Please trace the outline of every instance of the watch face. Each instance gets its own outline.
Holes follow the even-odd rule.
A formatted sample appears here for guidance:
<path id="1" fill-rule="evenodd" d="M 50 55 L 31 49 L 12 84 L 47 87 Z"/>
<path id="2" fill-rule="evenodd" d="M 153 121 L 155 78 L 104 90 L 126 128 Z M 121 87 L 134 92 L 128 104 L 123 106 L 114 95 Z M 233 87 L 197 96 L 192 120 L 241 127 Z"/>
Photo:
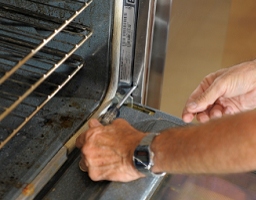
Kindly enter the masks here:
<path id="1" fill-rule="evenodd" d="M 147 168 L 150 163 L 150 157 L 149 152 L 147 146 L 141 146 L 135 150 L 134 154 L 135 160 L 134 158 L 134 163 L 137 169 L 140 168 Z"/>

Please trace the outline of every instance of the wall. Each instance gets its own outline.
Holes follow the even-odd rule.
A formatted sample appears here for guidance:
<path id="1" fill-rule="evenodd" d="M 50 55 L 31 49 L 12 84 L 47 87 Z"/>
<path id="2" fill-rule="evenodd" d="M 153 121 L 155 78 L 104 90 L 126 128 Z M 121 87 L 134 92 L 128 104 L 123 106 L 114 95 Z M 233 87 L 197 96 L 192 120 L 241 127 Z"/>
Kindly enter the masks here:
<path id="1" fill-rule="evenodd" d="M 181 117 L 181 113 L 184 105 L 187 99 L 190 94 L 200 82 L 204 76 L 223 67 L 228 67 L 246 60 L 250 60 L 256 58 L 256 5 L 255 0 L 245 0 L 241 1 L 233 0 L 224 0 L 220 1 L 212 0 L 173 0 L 167 57 L 164 75 L 161 103 L 160 109 L 165 112 Z"/>

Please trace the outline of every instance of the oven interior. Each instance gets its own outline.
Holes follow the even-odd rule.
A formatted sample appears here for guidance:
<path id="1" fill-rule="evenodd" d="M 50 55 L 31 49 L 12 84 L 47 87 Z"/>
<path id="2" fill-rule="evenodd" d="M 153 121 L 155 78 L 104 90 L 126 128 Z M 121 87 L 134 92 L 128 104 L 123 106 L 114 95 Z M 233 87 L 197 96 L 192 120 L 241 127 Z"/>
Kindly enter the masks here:
<path id="1" fill-rule="evenodd" d="M 110 80 L 111 44 L 112 40 L 113 14 L 114 1 L 92 0 L 50 0 L 0 0 L 0 6 L 0 117 L 0 199 L 12 197 L 26 184 L 31 182 L 50 160 L 63 146 L 67 141 L 92 114 L 100 104 L 106 93 Z"/>

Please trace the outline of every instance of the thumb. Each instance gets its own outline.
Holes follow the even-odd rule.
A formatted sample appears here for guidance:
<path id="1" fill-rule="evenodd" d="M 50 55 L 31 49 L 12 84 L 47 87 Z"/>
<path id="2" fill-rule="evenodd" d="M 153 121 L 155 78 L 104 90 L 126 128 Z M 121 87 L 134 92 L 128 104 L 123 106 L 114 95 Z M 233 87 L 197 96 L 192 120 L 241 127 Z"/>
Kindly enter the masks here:
<path id="1" fill-rule="evenodd" d="M 216 84 L 213 84 L 199 96 L 195 99 L 189 103 L 187 105 L 187 109 L 188 111 L 193 113 L 200 112 L 204 111 L 224 94 L 223 89 L 224 91 L 225 87 L 224 85 L 222 88 L 217 86 Z"/>
<path id="2" fill-rule="evenodd" d="M 89 121 L 89 128 L 93 128 L 98 127 L 103 125 L 96 119 L 92 119 L 90 120 Z"/>

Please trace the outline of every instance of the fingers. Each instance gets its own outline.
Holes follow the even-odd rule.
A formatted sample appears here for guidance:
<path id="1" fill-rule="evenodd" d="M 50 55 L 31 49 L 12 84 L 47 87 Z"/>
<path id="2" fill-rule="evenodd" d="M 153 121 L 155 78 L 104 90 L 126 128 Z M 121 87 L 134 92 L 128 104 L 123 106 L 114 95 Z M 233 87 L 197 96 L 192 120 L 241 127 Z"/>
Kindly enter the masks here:
<path id="1" fill-rule="evenodd" d="M 98 127 L 103 126 L 97 119 L 92 119 L 90 120 L 89 121 L 89 128 L 94 128 Z"/>
<path id="2" fill-rule="evenodd" d="M 197 114 L 196 116 L 197 120 L 198 121 L 202 123 L 208 122 L 211 119 L 216 119 L 222 117 L 223 115 L 222 111 L 218 109 L 215 108 L 209 111 L 206 111 L 198 113 Z"/>
<path id="3" fill-rule="evenodd" d="M 183 109 L 182 117 L 185 122 L 191 122 L 196 114 L 197 114 L 197 118 L 200 122 L 203 121 L 207 121 L 211 118 L 222 116 L 222 109 L 220 110 L 217 108 L 215 106 L 211 113 L 206 112 L 208 108 L 213 106 L 218 99 L 223 95 L 226 89 L 226 86 L 222 86 L 221 81 L 218 82 L 215 82 L 208 88 L 198 96 L 194 98 L 195 99 L 191 98 L 190 99 L 185 106 L 184 111 Z M 203 113 L 199 115 L 198 114 L 198 113 Z"/>
<path id="4" fill-rule="evenodd" d="M 227 114 L 228 110 L 224 109 L 224 107 L 217 102 L 214 105 L 209 107 L 205 110 L 201 112 L 199 112 L 195 114 L 188 113 L 182 117 L 185 122 L 191 122 L 196 115 L 197 122 L 198 121 L 204 123 L 210 120 L 210 119 L 214 119 L 219 118 L 226 114 Z"/>
<path id="5" fill-rule="evenodd" d="M 88 132 L 87 130 L 84 134 L 83 132 L 81 135 L 80 134 L 76 140 L 76 147 L 80 149 L 82 148 L 86 141 L 86 135 Z M 90 120 L 89 120 L 88 124 L 89 128 L 95 128 L 103 126 L 97 119 L 92 119 Z"/>
<path id="6" fill-rule="evenodd" d="M 197 121 L 202 122 L 200 123 L 204 123 L 210 120 L 210 116 L 206 113 L 208 112 L 200 112 L 202 113 L 198 113 L 196 116 Z"/>
<path id="7" fill-rule="evenodd" d="M 106 180 L 117 181 L 122 181 L 124 182 L 133 180 L 140 177 L 136 169 L 130 170 L 129 171 L 129 167 L 134 165 L 128 165 L 128 160 L 131 162 L 132 158 L 121 155 L 111 148 L 106 146 L 102 147 L 98 147 L 89 145 L 82 148 L 82 158 L 79 163 L 79 168 L 84 172 L 88 172 L 90 178 L 94 181 Z"/>
<path id="8" fill-rule="evenodd" d="M 81 155 L 81 160 L 79 162 L 79 166 L 80 170 L 84 172 L 88 172 L 88 168 L 89 164 L 86 159 L 86 158 L 82 153 Z"/>
<path id="9" fill-rule="evenodd" d="M 198 86 L 192 93 L 188 99 L 186 103 L 182 113 L 182 117 L 185 122 L 191 122 L 193 119 L 197 114 L 197 113 L 206 111 L 209 106 L 213 105 L 216 100 L 225 92 L 226 88 L 226 84 L 223 84 L 223 80 L 219 77 L 226 73 L 227 69 L 222 69 L 217 71 L 206 76 Z"/>
<path id="10" fill-rule="evenodd" d="M 188 111 L 193 113 L 200 112 L 205 110 L 210 106 L 214 104 L 218 98 L 222 96 L 224 92 L 226 87 L 221 85 L 220 83 L 213 83 L 209 88 L 192 102 L 189 103 L 186 107 Z"/>
<path id="11" fill-rule="evenodd" d="M 83 135 L 86 133 L 84 133 L 80 135 L 79 135 L 76 140 L 76 143 L 75 144 L 77 148 L 81 149 L 85 142 L 85 135 Z"/>
<path id="12" fill-rule="evenodd" d="M 207 121 L 212 118 L 217 118 L 222 116 L 225 114 L 232 114 L 246 110 L 254 109 L 256 106 L 255 99 L 253 92 L 255 89 L 255 63 L 250 62 L 246 62 L 232 67 L 220 70 L 205 77 L 201 83 L 191 95 L 188 100 L 182 113 L 182 117 L 185 122 L 191 122 L 196 114 L 199 121 Z M 216 108 L 212 109 L 212 110 L 208 108 L 215 105 L 217 101 L 221 99 L 222 98 L 227 102 L 223 102 L 223 107 L 225 107 L 225 110 Z"/>
<path id="13" fill-rule="evenodd" d="M 88 172 L 89 177 L 94 181 L 99 181 L 103 180 L 116 181 L 126 182 L 134 180 L 145 176 L 135 169 L 133 165 L 120 165 L 120 157 L 117 157 L 113 154 L 108 154 L 103 156 L 107 158 L 102 159 L 103 154 L 100 155 L 96 157 L 99 157 L 95 159 L 88 159 L 89 162 L 86 165 L 88 166 L 84 166 L 84 161 L 83 161 L 79 163 L 80 167 L 81 170 L 84 171 Z M 92 156 L 95 157 L 96 155 Z"/>
<path id="14" fill-rule="evenodd" d="M 211 109 L 209 114 L 211 119 L 219 118 L 223 116 L 224 112 L 224 110 L 223 106 L 217 103 L 211 108 Z"/>
<path id="15" fill-rule="evenodd" d="M 142 137 L 144 137 L 144 133 L 140 132 L 135 129 L 126 121 L 122 119 L 117 119 L 111 125 L 104 126 L 97 120 L 94 119 L 89 121 L 89 129 L 83 134 L 78 137 L 77 142 L 78 146 L 82 144 L 81 150 L 82 156 L 79 166 L 82 171 L 88 171 L 89 175 L 91 179 L 96 181 L 101 180 L 106 180 L 127 181 L 134 180 L 142 176 L 134 167 L 132 161 L 132 157 L 135 147 Z M 129 171 L 131 168 L 133 169 L 131 175 Z"/>
<path id="16" fill-rule="evenodd" d="M 192 120 L 195 118 L 193 117 L 197 114 L 189 113 L 187 111 L 187 113 L 184 111 L 183 110 L 182 118 L 185 123 L 189 123 L 193 121 Z"/>

